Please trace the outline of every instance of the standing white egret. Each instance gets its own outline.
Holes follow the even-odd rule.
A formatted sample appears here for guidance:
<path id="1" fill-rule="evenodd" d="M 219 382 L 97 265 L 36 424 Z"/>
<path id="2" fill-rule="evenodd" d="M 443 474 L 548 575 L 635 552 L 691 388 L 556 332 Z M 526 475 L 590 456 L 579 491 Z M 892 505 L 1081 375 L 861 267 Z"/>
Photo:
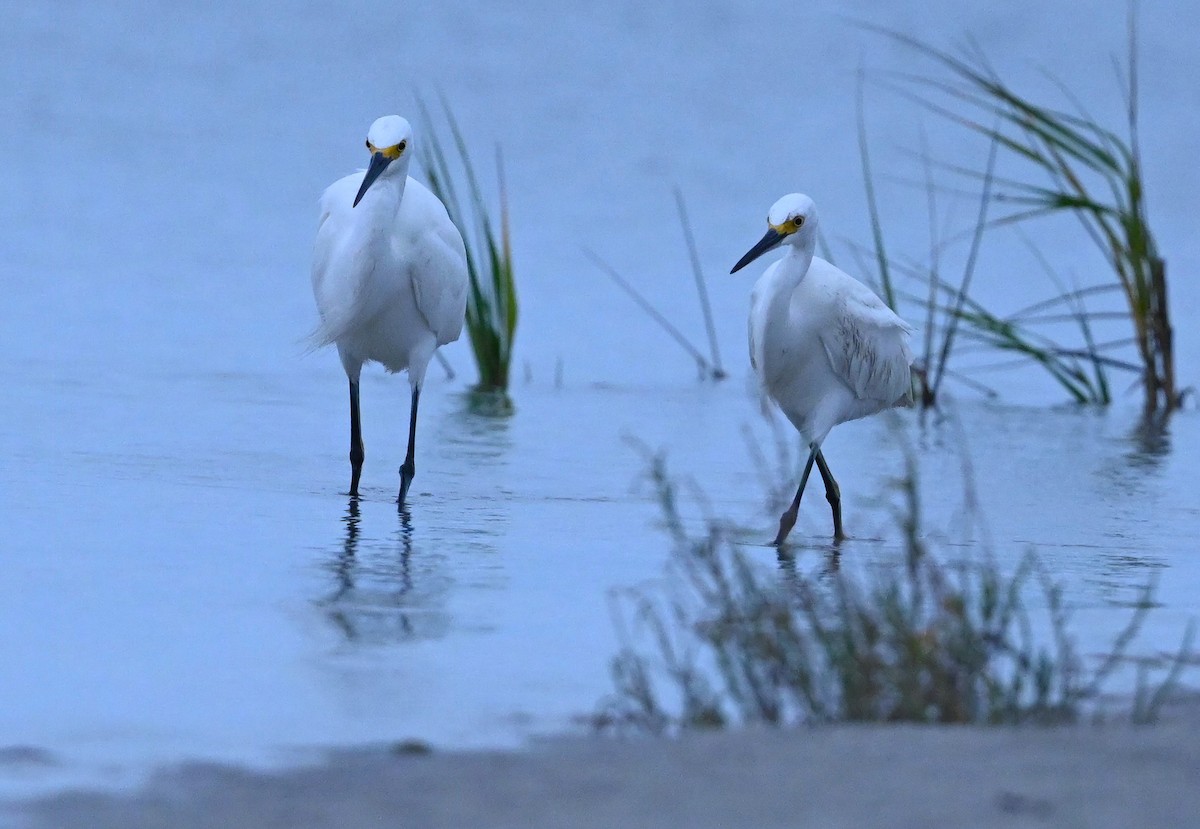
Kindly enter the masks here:
<path id="1" fill-rule="evenodd" d="M 835 542 L 843 539 L 839 488 L 819 447 L 833 426 L 911 402 L 909 326 L 870 289 L 830 263 L 814 255 L 817 238 L 817 215 L 814 201 L 802 194 L 789 194 L 781 198 L 769 209 L 767 234 L 735 264 L 732 274 L 766 252 L 785 244 L 789 251 L 760 277 L 753 289 L 749 322 L 750 360 L 764 388 L 802 435 L 810 450 L 793 503 L 781 516 L 775 546 L 782 544 L 795 523 L 800 501 L 815 459 L 826 488 L 826 495 L 832 509 Z"/>
<path id="2" fill-rule="evenodd" d="M 412 128 L 404 118 L 393 115 L 377 119 L 368 130 L 366 146 L 371 158 L 367 169 L 340 179 L 326 189 L 320 201 L 321 216 L 314 248 L 312 285 L 322 321 L 315 335 L 317 345 L 335 344 L 349 380 L 351 496 L 357 496 L 364 455 L 359 406 L 359 380 L 363 363 L 376 360 L 392 373 L 407 369 L 412 392 L 407 454 L 400 471 L 399 503 L 403 505 L 415 471 L 415 439 L 419 396 L 429 362 L 438 346 L 457 340 L 464 323 L 468 279 L 464 243 L 442 203 L 425 186 L 407 176 L 412 150 Z"/>

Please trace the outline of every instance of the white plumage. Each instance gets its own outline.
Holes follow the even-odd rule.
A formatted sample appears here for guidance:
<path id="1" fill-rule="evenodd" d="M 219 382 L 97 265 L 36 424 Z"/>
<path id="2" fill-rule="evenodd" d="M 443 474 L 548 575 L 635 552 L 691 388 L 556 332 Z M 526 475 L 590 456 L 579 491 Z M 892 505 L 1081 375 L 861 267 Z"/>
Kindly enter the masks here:
<path id="1" fill-rule="evenodd" d="M 756 283 L 752 295 L 749 325 L 751 362 L 766 392 L 780 407 L 811 449 L 794 502 L 781 518 L 776 544 L 782 544 L 795 521 L 798 505 L 814 460 L 819 466 L 833 511 L 835 539 L 842 539 L 839 491 L 819 447 L 834 425 L 911 402 L 911 350 L 907 338 L 912 329 L 869 289 L 830 263 L 814 255 L 817 236 L 817 213 L 810 197 L 792 193 L 775 202 L 768 215 L 768 233 L 734 266 L 734 272 L 768 251 L 786 245 L 788 253 L 769 267 Z"/>
<path id="2" fill-rule="evenodd" d="M 375 121 L 366 138 L 372 161 L 367 170 L 341 178 L 326 189 L 320 200 L 321 215 L 314 250 L 311 284 L 322 321 L 314 337 L 318 345 L 335 344 L 349 380 L 351 403 L 351 495 L 356 496 L 364 453 L 360 428 L 358 392 L 363 363 L 375 360 L 394 373 L 407 369 L 412 392 L 408 454 L 401 470 L 401 505 L 415 471 L 415 431 L 419 395 L 428 364 L 438 346 L 457 340 L 463 327 L 468 283 L 464 242 L 440 201 L 427 188 L 407 175 L 412 149 L 412 131 L 406 119 L 388 115 Z"/>

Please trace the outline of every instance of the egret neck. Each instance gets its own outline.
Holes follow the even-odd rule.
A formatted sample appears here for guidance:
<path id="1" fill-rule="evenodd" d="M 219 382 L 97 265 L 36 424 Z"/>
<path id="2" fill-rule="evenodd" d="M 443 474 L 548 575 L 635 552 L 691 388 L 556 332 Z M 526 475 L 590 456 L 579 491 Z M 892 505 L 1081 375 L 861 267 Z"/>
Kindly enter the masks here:
<path id="1" fill-rule="evenodd" d="M 766 311 L 766 324 L 763 330 L 769 346 L 769 341 L 772 333 L 786 331 L 789 324 L 791 303 L 793 295 L 809 271 L 814 254 L 813 234 L 801 232 L 792 235 L 784 240 L 783 247 L 787 250 L 771 274 L 772 281 Z M 768 355 L 775 350 L 769 347 L 763 350 Z"/>
<path id="2" fill-rule="evenodd" d="M 353 211 L 362 215 L 361 220 L 355 227 L 353 234 L 361 234 L 362 244 L 369 249 L 377 251 L 392 245 L 392 237 L 407 183 L 407 164 L 397 161 L 389 165 L 400 169 L 386 169 L 361 196 Z"/>

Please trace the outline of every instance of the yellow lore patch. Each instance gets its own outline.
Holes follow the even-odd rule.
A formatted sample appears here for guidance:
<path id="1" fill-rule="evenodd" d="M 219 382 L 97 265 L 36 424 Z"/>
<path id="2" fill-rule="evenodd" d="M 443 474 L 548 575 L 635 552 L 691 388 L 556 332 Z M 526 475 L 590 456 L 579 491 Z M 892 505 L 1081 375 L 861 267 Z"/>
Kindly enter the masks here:
<path id="1" fill-rule="evenodd" d="M 775 225 L 768 222 L 770 228 L 774 230 L 778 233 L 785 236 L 797 232 L 802 224 L 802 219 L 791 218 L 778 225 Z"/>
<path id="2" fill-rule="evenodd" d="M 406 146 L 406 141 L 386 148 L 378 148 L 368 141 L 367 148 L 372 154 L 379 153 L 389 160 L 394 160 L 398 158 L 404 150 Z"/>

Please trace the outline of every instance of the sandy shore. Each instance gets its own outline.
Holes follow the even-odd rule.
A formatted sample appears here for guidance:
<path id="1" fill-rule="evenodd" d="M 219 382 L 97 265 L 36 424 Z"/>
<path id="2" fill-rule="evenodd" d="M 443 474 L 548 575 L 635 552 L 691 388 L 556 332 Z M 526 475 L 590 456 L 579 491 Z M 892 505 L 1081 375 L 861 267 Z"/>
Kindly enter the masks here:
<path id="1" fill-rule="evenodd" d="M 677 740 L 572 739 L 548 741 L 523 752 L 411 753 L 384 747 L 333 752 L 322 765 L 274 775 L 200 763 L 163 771 L 135 794 L 72 793 L 30 803 L 8 816 L 20 827 L 78 829 L 237 829 L 395 827 L 688 827 L 818 827 L 822 829 L 1076 827 L 1200 827 L 1200 718 L 1189 716 L 1153 727 L 1103 726 L 1043 729 L 887 726 L 841 726 L 801 732 L 751 732 L 693 735 Z"/>

